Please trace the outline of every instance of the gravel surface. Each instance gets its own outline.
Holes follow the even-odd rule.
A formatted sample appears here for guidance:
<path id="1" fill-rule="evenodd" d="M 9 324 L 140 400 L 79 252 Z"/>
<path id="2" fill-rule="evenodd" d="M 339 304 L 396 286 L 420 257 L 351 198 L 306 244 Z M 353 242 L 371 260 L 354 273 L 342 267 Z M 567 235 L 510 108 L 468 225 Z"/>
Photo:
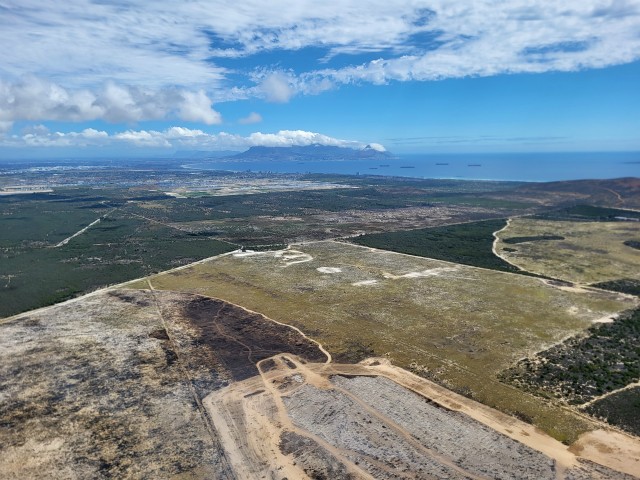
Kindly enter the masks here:
<path id="1" fill-rule="evenodd" d="M 543 454 L 497 432 L 461 413 L 448 410 L 423 397 L 412 392 L 384 377 L 354 377 L 334 376 L 331 382 L 357 396 L 370 406 L 406 430 L 426 447 L 450 459 L 457 465 L 474 474 L 499 479 L 525 479 L 538 480 L 555 478 L 554 462 Z"/>

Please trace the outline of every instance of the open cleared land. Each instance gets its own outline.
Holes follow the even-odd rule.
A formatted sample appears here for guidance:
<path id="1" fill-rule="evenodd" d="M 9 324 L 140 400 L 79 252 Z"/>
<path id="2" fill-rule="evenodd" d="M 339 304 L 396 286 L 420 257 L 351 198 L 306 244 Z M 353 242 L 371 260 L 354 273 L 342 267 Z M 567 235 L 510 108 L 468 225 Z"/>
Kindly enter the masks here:
<path id="1" fill-rule="evenodd" d="M 61 305 L 1 324 L 0 373 L 0 470 L 4 478 L 65 478 L 164 477 L 180 473 L 200 477 L 225 472 L 224 459 L 196 402 L 156 308 L 150 292 L 133 292 L 127 296 L 106 294 L 85 298 L 71 305 Z"/>
<path id="2" fill-rule="evenodd" d="M 0 323 L 0 470 L 2 478 L 168 478 L 178 475 L 182 478 L 235 478 L 219 446 L 219 438 L 202 407 L 203 396 L 234 381 L 258 374 L 254 362 L 278 352 L 292 352 L 309 361 L 325 361 L 326 357 L 317 346 L 294 330 L 237 307 L 195 296 L 152 291 L 112 290 L 37 311 Z M 203 324 L 205 313 L 209 321 Z"/>
<path id="3" fill-rule="evenodd" d="M 509 262 L 525 270 L 572 282 L 584 284 L 625 279 L 640 280 L 640 256 L 629 242 L 640 240 L 640 222 L 632 221 L 576 221 L 548 220 L 533 218 L 515 218 L 510 220 L 508 225 L 497 234 L 496 251 Z"/>
<path id="4" fill-rule="evenodd" d="M 322 347 L 296 330 L 222 300 L 194 294 L 148 289 L 142 290 L 118 288 L 97 293 L 0 322 L 0 470 L 5 478 L 179 478 L 366 479 L 433 478 L 612 479 L 627 480 L 640 473 L 640 441 L 598 429 L 580 437 L 576 447 L 567 448 L 535 427 L 394 366 L 386 358 L 372 358 L 358 365 L 331 363 Z M 266 256 L 283 258 L 291 267 L 314 262 L 298 253 L 265 252 Z M 340 275 L 345 265 L 320 268 L 322 275 Z M 392 280 L 430 278 L 423 270 L 420 275 L 388 276 Z M 603 441 L 608 445 L 606 456 L 599 450 Z"/>
<path id="5" fill-rule="evenodd" d="M 411 369 L 490 405 L 530 420 L 559 439 L 572 442 L 581 431 L 591 428 L 587 419 L 497 381 L 497 374 L 518 360 L 584 330 L 595 321 L 634 306 L 635 302 L 626 297 L 595 291 L 568 291 L 539 279 L 409 256 L 333 242 L 317 242 L 283 251 L 238 253 L 214 259 L 207 263 L 151 277 L 153 288 L 188 292 L 216 297 L 262 313 L 276 320 L 296 326 L 320 341 L 336 360 L 359 361 L 353 350 L 364 356 L 387 354 L 397 365 Z M 148 288 L 146 281 L 133 286 Z"/>
<path id="6" fill-rule="evenodd" d="M 222 444 L 232 468 L 239 478 L 402 479 L 631 479 L 630 474 L 640 473 L 640 461 L 633 458 L 640 453 L 640 442 L 631 438 L 622 440 L 612 433 L 597 430 L 598 440 L 581 439 L 582 450 L 590 452 L 588 456 L 576 455 L 565 446 L 524 422 L 505 415 L 389 364 L 386 359 L 372 358 L 358 365 L 307 363 L 291 355 L 280 355 L 258 363 L 260 375 L 213 392 L 203 402 L 221 436 Z M 595 451 L 601 441 L 609 441 L 609 457 L 601 464 L 592 463 L 589 459 L 603 460 Z"/>

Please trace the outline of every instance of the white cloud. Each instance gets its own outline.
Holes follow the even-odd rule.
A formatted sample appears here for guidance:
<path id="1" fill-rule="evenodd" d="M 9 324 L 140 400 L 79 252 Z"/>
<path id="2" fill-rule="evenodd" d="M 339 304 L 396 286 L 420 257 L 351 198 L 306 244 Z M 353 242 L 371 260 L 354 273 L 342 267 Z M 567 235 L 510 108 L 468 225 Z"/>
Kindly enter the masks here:
<path id="1" fill-rule="evenodd" d="M 282 130 L 274 134 L 257 132 L 251 134 L 247 139 L 251 146 L 270 146 L 274 147 L 299 146 L 306 146 L 316 144 L 346 147 L 358 147 L 362 146 L 361 142 L 349 141 L 334 138 L 318 133 L 299 130 Z"/>
<path id="2" fill-rule="evenodd" d="M 275 146 L 279 147 L 312 145 L 316 144 L 355 148 L 362 148 L 366 145 L 361 142 L 334 138 L 320 133 L 297 130 L 284 130 L 273 133 L 255 132 L 247 136 L 243 136 L 223 132 L 216 134 L 210 134 L 198 129 L 175 126 L 162 131 L 150 130 L 128 130 L 110 135 L 106 132 L 93 129 L 86 129 L 79 132 L 50 132 L 45 128 L 30 129 L 19 135 L 14 135 L 0 139 L 0 147 L 76 147 L 99 146 L 121 146 L 130 145 L 136 147 L 175 149 L 189 148 L 214 151 L 231 149 L 240 150 L 255 146 Z"/>
<path id="3" fill-rule="evenodd" d="M 259 90 L 260 90 L 268 102 L 285 103 L 296 93 L 292 85 L 292 77 L 282 72 L 272 72 L 265 76 L 261 81 Z"/>
<path id="4" fill-rule="evenodd" d="M 19 81 L 12 83 L 0 80 L 0 121 L 11 122 L 18 120 L 41 121 L 45 120 L 82 121 L 100 119 L 112 122 L 135 122 L 147 120 L 155 120 L 176 117 L 182 120 L 212 124 L 221 123 L 221 115 L 211 107 L 211 101 L 203 91 L 192 92 L 173 88 L 152 90 L 129 86 L 118 85 L 109 81 L 96 92 L 83 89 L 73 91 L 35 77 L 26 77 Z"/>
<path id="5" fill-rule="evenodd" d="M 107 132 L 95 130 L 91 128 L 85 129 L 79 132 L 70 132 L 66 133 L 58 132 L 50 132 L 45 126 L 36 126 L 35 128 L 29 129 L 20 136 L 14 135 L 0 142 L 0 146 L 19 147 L 75 147 L 100 146 L 109 141 L 109 136 Z"/>
<path id="6" fill-rule="evenodd" d="M 263 119 L 261 115 L 255 112 L 251 112 L 247 117 L 242 118 L 237 122 L 244 125 L 250 124 L 261 123 Z"/>
<path id="7" fill-rule="evenodd" d="M 13 122 L 11 121 L 4 121 L 0 120 L 0 136 L 4 135 L 5 133 L 10 131 L 11 130 L 13 126 Z"/>
<path id="8" fill-rule="evenodd" d="M 372 149 L 381 152 L 385 152 L 386 150 L 386 148 L 382 145 L 378 143 L 369 143 L 368 146 Z"/>
<path id="9" fill-rule="evenodd" d="M 142 147 L 170 148 L 172 145 L 165 136 L 161 132 L 140 130 L 140 131 L 129 130 L 124 132 L 116 134 L 111 137 L 114 140 L 132 144 L 135 146 Z"/>
<path id="10" fill-rule="evenodd" d="M 184 120 L 214 124 L 221 121 L 210 102 L 257 96 L 275 102 L 286 102 L 297 94 L 317 94 L 341 84 L 363 82 L 416 81 L 522 72 L 566 71 L 611 66 L 640 59 L 640 5 L 637 0 L 571 0 L 550 2 L 523 0 L 500 2 L 493 0 L 366 0 L 289 0 L 229 2 L 225 0 L 192 0 L 177 7 L 171 1 L 131 2 L 76 0 L 53 2 L 42 0 L 5 0 L 0 8 L 0 43 L 5 46 L 0 52 L 0 117 L 4 127 L 14 118 L 29 120 L 58 119 L 74 121 L 101 118 L 120 123 L 173 116 Z M 305 47 L 314 47 L 322 59 L 284 65 L 259 65 L 238 61 L 232 69 L 217 65 L 224 59 L 247 57 L 260 52 L 296 51 L 303 56 Z M 21 80 L 25 74 L 46 80 Z M 304 64 L 304 70 L 286 70 Z"/>
<path id="11" fill-rule="evenodd" d="M 181 95 L 183 100 L 179 105 L 178 117 L 186 121 L 201 122 L 209 125 L 222 123 L 222 116 L 211 108 L 211 101 L 202 89 L 197 92 L 183 92 Z"/>

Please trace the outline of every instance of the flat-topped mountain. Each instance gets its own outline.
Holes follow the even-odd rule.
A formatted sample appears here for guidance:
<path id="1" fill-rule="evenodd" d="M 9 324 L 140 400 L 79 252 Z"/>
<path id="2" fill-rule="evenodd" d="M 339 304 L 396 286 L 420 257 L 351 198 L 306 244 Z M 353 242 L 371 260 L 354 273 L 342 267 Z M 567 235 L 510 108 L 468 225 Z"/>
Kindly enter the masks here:
<path id="1" fill-rule="evenodd" d="M 296 161 L 327 160 L 348 160 L 371 159 L 388 159 L 394 156 L 385 150 L 368 145 L 361 149 L 314 144 L 306 146 L 272 147 L 255 146 L 244 152 L 226 158 L 237 160 L 260 161 L 268 160 L 281 161 L 285 160 Z"/>

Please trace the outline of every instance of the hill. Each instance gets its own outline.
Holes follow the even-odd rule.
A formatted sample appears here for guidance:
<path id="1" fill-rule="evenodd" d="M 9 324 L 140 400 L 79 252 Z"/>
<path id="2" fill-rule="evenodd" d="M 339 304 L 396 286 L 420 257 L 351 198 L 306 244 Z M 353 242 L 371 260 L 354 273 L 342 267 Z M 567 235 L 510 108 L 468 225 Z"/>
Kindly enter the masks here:
<path id="1" fill-rule="evenodd" d="M 342 160 L 377 159 L 389 159 L 394 157 L 389 152 L 376 149 L 368 145 L 362 149 L 314 144 L 306 146 L 274 147 L 255 146 L 244 152 L 226 158 L 235 160 L 258 161 L 268 160 L 279 161 Z"/>

